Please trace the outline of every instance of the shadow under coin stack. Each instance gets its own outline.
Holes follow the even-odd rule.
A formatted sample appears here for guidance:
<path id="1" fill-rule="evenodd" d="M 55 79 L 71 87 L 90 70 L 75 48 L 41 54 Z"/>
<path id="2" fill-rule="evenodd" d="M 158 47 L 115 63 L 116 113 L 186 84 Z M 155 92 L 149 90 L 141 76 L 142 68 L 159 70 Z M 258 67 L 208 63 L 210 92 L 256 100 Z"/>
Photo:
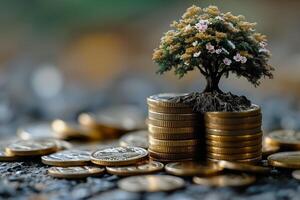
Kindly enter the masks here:
<path id="1" fill-rule="evenodd" d="M 198 128 L 199 122 L 197 114 L 193 113 L 192 107 L 181 103 L 174 102 L 174 98 L 182 96 L 185 94 L 159 94 L 148 97 L 147 101 L 149 110 L 148 126 L 149 134 L 149 154 L 152 159 L 163 162 L 181 161 L 186 160 L 193 160 L 198 152 L 200 141 L 198 136 L 199 134 Z"/>
<path id="2" fill-rule="evenodd" d="M 252 105 L 250 109 L 246 111 L 236 112 L 207 112 L 204 116 L 206 136 L 206 140 L 207 156 L 208 160 L 213 161 L 225 160 L 230 161 L 242 162 L 251 163 L 255 163 L 260 161 L 262 156 L 262 132 L 261 128 L 262 122 L 262 116 L 260 108 L 256 105 Z"/>

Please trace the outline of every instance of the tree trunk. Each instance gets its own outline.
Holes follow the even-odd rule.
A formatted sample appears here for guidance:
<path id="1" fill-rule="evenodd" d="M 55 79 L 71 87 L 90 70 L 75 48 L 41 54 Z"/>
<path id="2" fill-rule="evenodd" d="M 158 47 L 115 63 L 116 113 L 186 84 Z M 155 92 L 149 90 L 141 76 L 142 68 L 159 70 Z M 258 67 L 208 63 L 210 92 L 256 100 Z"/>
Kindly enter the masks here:
<path id="1" fill-rule="evenodd" d="M 208 77 L 206 77 L 207 83 L 205 90 L 202 92 L 211 92 L 211 93 L 215 92 L 219 93 L 223 93 L 219 88 L 218 83 L 219 85 L 220 78 Z"/>

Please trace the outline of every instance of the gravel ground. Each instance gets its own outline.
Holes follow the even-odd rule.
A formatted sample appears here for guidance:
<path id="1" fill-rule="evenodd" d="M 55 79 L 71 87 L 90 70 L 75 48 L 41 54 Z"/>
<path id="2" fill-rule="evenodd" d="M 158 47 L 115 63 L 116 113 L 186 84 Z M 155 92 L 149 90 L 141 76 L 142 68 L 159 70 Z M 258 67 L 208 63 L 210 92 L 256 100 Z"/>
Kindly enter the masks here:
<path id="1" fill-rule="evenodd" d="M 119 200 L 161 199 L 168 200 L 187 200 L 198 199 L 209 200 L 226 199 L 231 200 L 254 199 L 272 200 L 275 199 L 291 199 L 295 200 L 300 199 L 300 187 L 299 182 L 291 177 L 291 171 L 279 171 L 274 169 L 269 176 L 259 178 L 255 184 L 244 188 L 235 189 L 231 188 L 213 188 L 191 184 L 191 179 L 186 179 L 187 184 L 184 189 L 175 191 L 170 193 L 132 193 L 123 191 L 117 188 L 116 183 L 119 179 L 117 176 L 106 175 L 96 178 L 89 178 L 79 181 L 59 179 L 53 178 L 47 175 L 46 171 L 48 167 L 44 165 L 38 160 L 37 161 L 21 162 L 6 162 L 0 163 L 0 172 L 1 176 L 0 185 L 0 197 L 3 199 L 45 199 L 64 200 L 71 199 L 75 200 L 80 199 L 99 199 L 108 200 L 112 199 Z"/>

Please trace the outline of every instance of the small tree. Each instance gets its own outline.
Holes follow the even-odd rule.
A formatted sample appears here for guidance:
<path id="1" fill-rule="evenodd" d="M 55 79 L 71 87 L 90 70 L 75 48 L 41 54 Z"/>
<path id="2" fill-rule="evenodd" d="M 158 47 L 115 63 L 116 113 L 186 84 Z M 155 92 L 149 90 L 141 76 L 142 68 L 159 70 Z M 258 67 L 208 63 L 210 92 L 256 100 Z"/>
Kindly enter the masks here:
<path id="1" fill-rule="evenodd" d="M 255 86 L 259 86 L 261 77 L 267 77 L 272 78 L 272 72 L 273 68 L 267 63 L 271 53 L 266 49 L 266 36 L 256 32 L 254 28 L 257 23 L 252 23 L 246 22 L 244 16 L 235 16 L 230 13 L 221 13 L 216 6 L 210 6 L 202 10 L 200 7 L 192 6 L 186 12 L 179 21 L 174 21 L 171 25 L 174 29 L 165 33 L 161 40 L 159 48 L 155 49 L 153 56 L 153 60 L 159 64 L 159 68 L 158 73 L 162 74 L 173 69 L 180 78 L 190 71 L 197 69 L 203 74 L 207 81 L 207 85 L 204 92 L 215 92 L 222 93 L 218 85 L 220 80 L 223 76 L 228 77 L 229 73 L 235 73 L 238 77 L 243 76 Z"/>

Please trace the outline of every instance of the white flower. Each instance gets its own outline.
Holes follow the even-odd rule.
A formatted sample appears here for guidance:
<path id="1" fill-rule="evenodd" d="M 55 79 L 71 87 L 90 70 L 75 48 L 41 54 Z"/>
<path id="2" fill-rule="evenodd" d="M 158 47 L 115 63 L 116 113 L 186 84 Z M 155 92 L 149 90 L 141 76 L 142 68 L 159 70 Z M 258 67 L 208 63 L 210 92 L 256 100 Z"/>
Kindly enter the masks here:
<path id="1" fill-rule="evenodd" d="M 189 24 L 185 27 L 185 31 L 188 31 L 192 29 L 191 25 Z"/>
<path id="2" fill-rule="evenodd" d="M 268 43 L 263 41 L 259 43 L 259 46 L 263 48 L 266 48 L 267 44 Z"/>
<path id="3" fill-rule="evenodd" d="M 216 54 L 220 54 L 222 51 L 222 49 L 216 49 Z"/>
<path id="4" fill-rule="evenodd" d="M 230 22 L 229 21 L 228 25 L 230 29 L 234 29 L 234 25 Z"/>
<path id="5" fill-rule="evenodd" d="M 192 44 L 194 47 L 198 45 L 198 41 L 194 41 Z"/>
<path id="6" fill-rule="evenodd" d="M 247 62 L 247 58 L 243 56 L 242 55 L 241 62 L 243 64 Z"/>
<path id="7" fill-rule="evenodd" d="M 217 20 L 224 21 L 223 17 L 219 16 L 216 16 L 215 19 Z"/>
<path id="8" fill-rule="evenodd" d="M 270 52 L 268 49 L 264 48 L 260 48 L 259 51 L 261 53 L 265 53 L 269 54 Z"/>
<path id="9" fill-rule="evenodd" d="M 201 53 L 201 51 L 195 53 L 194 52 L 193 57 L 199 57 Z"/>
<path id="10" fill-rule="evenodd" d="M 241 56 L 238 52 L 233 58 L 236 62 L 241 62 L 243 64 L 247 62 L 247 58 L 245 56 Z"/>
<path id="11" fill-rule="evenodd" d="M 207 20 L 201 20 L 196 24 L 195 25 L 195 26 L 199 32 L 205 32 L 207 30 L 209 23 L 209 21 Z"/>
<path id="12" fill-rule="evenodd" d="M 223 61 L 224 64 L 228 66 L 231 65 L 232 61 L 228 58 L 224 58 Z"/>
<path id="13" fill-rule="evenodd" d="M 229 54 L 229 52 L 224 48 L 222 48 L 222 52 L 223 51 L 227 54 Z"/>
<path id="14" fill-rule="evenodd" d="M 210 44 L 212 43 L 207 43 L 206 45 L 206 49 L 211 53 L 215 53 L 215 49 L 213 45 Z"/>
<path id="15" fill-rule="evenodd" d="M 236 47 L 234 43 L 232 41 L 228 40 L 227 42 L 233 50 L 234 49 L 236 48 Z"/>
<path id="16" fill-rule="evenodd" d="M 188 66 L 189 65 L 191 65 L 187 62 L 184 62 L 184 64 Z"/>

